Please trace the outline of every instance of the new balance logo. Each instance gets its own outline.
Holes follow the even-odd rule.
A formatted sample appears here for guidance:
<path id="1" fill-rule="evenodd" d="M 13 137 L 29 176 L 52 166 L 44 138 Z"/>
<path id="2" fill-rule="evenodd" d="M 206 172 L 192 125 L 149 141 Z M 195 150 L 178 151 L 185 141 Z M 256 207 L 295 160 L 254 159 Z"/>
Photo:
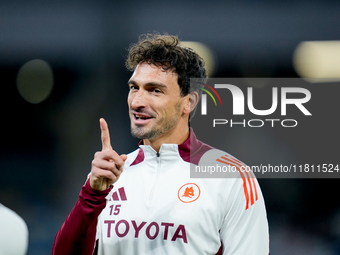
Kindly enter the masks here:
<path id="1" fill-rule="evenodd" d="M 127 201 L 127 197 L 125 192 L 124 187 L 122 187 L 117 190 L 119 191 L 114 192 L 111 199 L 109 201 L 113 200 L 116 201 Z"/>

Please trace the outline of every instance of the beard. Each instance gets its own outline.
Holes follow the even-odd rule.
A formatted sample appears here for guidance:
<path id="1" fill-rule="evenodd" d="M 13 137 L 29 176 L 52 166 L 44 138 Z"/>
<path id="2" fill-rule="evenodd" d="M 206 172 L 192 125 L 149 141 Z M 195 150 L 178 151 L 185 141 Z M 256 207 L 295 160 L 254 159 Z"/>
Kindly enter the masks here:
<path id="1" fill-rule="evenodd" d="M 131 133 L 133 137 L 140 139 L 154 139 L 168 132 L 177 126 L 180 119 L 180 108 L 181 104 L 179 102 L 175 107 L 175 113 L 173 116 L 169 117 L 170 116 L 165 116 L 159 119 L 153 124 L 151 128 L 147 128 L 143 126 L 131 126 Z"/>

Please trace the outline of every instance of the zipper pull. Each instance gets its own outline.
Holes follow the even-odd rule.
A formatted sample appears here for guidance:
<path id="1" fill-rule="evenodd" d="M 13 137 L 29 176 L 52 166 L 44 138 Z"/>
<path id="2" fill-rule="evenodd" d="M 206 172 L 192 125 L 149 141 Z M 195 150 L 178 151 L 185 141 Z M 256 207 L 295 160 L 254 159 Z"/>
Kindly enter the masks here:
<path id="1" fill-rule="evenodd" d="M 160 153 L 158 152 L 156 153 L 157 157 L 160 157 Z"/>

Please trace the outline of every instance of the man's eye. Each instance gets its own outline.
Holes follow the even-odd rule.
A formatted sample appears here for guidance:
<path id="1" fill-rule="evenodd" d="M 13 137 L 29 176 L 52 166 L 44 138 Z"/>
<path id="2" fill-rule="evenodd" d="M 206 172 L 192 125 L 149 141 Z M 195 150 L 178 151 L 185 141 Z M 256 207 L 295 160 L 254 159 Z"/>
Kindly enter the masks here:
<path id="1" fill-rule="evenodd" d="M 156 88 L 154 90 L 155 93 L 161 93 L 161 90 Z"/>
<path id="2" fill-rule="evenodd" d="M 137 90 L 139 88 L 136 86 L 130 86 L 130 90 Z"/>

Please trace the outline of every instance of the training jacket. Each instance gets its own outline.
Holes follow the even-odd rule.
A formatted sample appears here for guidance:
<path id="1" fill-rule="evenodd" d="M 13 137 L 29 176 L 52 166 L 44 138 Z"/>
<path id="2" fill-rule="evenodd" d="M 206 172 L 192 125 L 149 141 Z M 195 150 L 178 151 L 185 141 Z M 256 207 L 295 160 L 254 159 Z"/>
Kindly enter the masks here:
<path id="1" fill-rule="evenodd" d="M 96 254 L 100 255 L 137 254 L 153 255 L 166 254 L 199 254 L 210 255 L 214 254 L 233 255 L 269 255 L 269 239 L 268 226 L 264 201 L 259 185 L 253 174 L 240 171 L 244 164 L 229 154 L 220 150 L 215 149 L 199 141 L 191 128 L 189 137 L 182 145 L 172 144 L 163 144 L 158 153 L 150 146 L 140 144 L 138 149 L 129 154 L 124 166 L 124 170 L 117 182 L 107 190 L 102 192 L 93 190 L 87 180 L 80 193 L 78 201 L 57 234 L 53 247 L 53 255 L 77 254 L 86 255 Z M 190 178 L 190 167 L 197 170 L 196 166 L 200 166 L 204 162 L 216 166 L 231 166 L 238 171 L 232 177 L 222 178 Z"/>

